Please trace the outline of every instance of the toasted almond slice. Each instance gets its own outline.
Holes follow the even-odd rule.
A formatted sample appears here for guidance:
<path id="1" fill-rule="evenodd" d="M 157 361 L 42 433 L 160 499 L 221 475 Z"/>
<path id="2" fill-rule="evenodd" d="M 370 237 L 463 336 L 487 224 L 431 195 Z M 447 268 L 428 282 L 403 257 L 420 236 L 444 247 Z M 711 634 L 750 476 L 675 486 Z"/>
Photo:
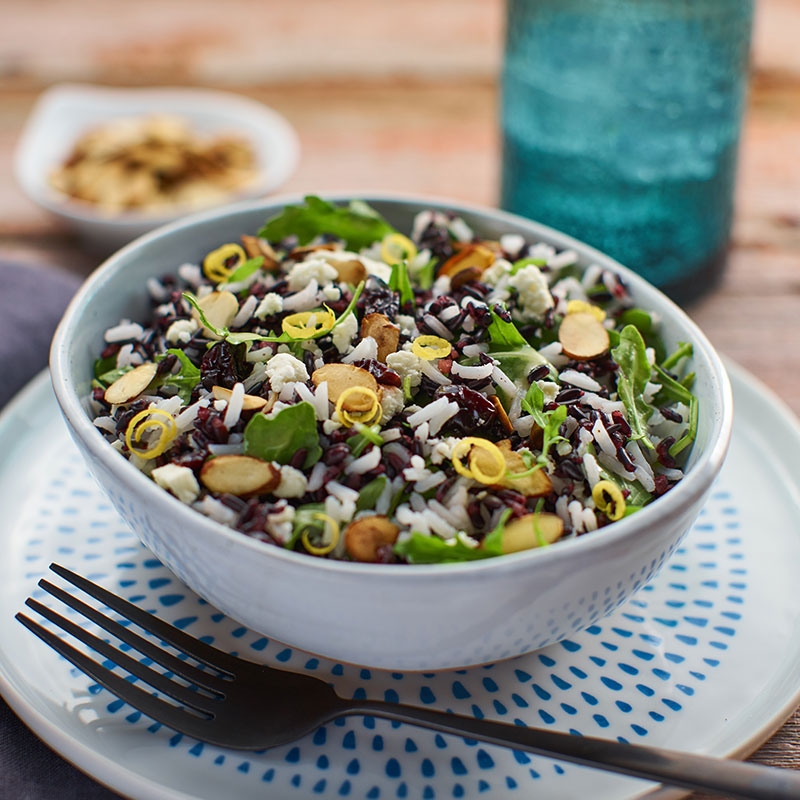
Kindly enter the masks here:
<path id="1" fill-rule="evenodd" d="M 348 364 L 336 363 L 329 363 L 315 370 L 310 377 L 316 387 L 325 380 L 328 384 L 328 399 L 335 405 L 341 395 L 346 389 L 357 386 L 372 390 L 377 396 L 379 389 L 377 381 L 373 375 L 365 369 Z M 346 398 L 343 404 L 343 409 L 352 412 L 361 412 L 368 411 L 372 406 L 371 400 L 361 393 L 353 393 L 350 397 Z"/>
<path id="2" fill-rule="evenodd" d="M 503 553 L 512 553 L 534 548 L 541 546 L 542 541 L 550 545 L 559 539 L 563 533 L 564 524 L 561 518 L 556 514 L 545 512 L 539 513 L 530 513 L 509 522 L 504 526 L 502 537 L 502 547 Z"/>
<path id="3" fill-rule="evenodd" d="M 388 354 L 396 352 L 399 344 L 400 330 L 387 316 L 381 313 L 371 313 L 366 315 L 362 321 L 360 332 L 362 338 L 369 336 L 373 337 L 378 345 L 378 360 L 385 363 Z"/>
<path id="4" fill-rule="evenodd" d="M 451 276 L 451 288 L 455 290 L 470 282 L 479 280 L 484 271 L 473 265 L 468 265 L 464 267 L 457 268 Z"/>
<path id="5" fill-rule="evenodd" d="M 241 240 L 244 248 L 249 258 L 254 258 L 260 256 L 264 257 L 262 268 L 269 271 L 274 271 L 279 265 L 279 261 L 276 254 L 273 249 L 267 241 L 256 236 L 242 235 Z"/>
<path id="6" fill-rule="evenodd" d="M 105 401 L 113 405 L 128 403 L 142 393 L 152 381 L 157 372 L 157 364 L 148 362 L 140 365 L 121 376 L 108 387 L 104 394 Z"/>
<path id="7" fill-rule="evenodd" d="M 452 278 L 455 273 L 463 269 L 470 267 L 476 268 L 480 274 L 495 262 L 495 255 L 490 248 L 482 244 L 470 244 L 454 254 L 443 265 L 440 270 L 439 275 L 447 275 Z"/>
<path id="8" fill-rule="evenodd" d="M 338 276 L 338 281 L 347 283 L 354 286 L 358 285 L 361 281 L 366 279 L 368 272 L 363 263 L 358 259 L 350 259 L 344 260 L 333 258 L 326 258 L 324 253 L 320 253 L 320 257 L 337 270 Z"/>
<path id="9" fill-rule="evenodd" d="M 228 291 L 220 292 L 212 292 L 201 299 L 197 302 L 209 323 L 218 329 L 228 327 L 240 309 L 236 295 Z M 210 338 L 218 338 L 212 331 L 204 326 L 203 331 L 204 335 Z M 200 323 L 199 313 L 193 309 L 193 317 Z"/>
<path id="10" fill-rule="evenodd" d="M 265 398 L 244 393 L 242 405 L 242 410 L 246 411 L 257 410 L 263 408 L 267 402 Z M 232 390 L 215 384 L 212 388 L 212 393 L 215 399 L 219 399 L 229 401 L 232 394 Z"/>
<path id="11" fill-rule="evenodd" d="M 507 414 L 498 396 L 493 394 L 490 398 L 496 409 L 501 423 L 508 433 L 513 433 L 513 427 Z"/>
<path id="12" fill-rule="evenodd" d="M 585 361 L 598 358 L 608 351 L 610 343 L 608 332 L 600 321 L 593 314 L 586 312 L 577 312 L 565 316 L 560 325 L 558 338 L 566 355 L 576 361 Z"/>
<path id="13" fill-rule="evenodd" d="M 200 481 L 212 492 L 227 493 L 242 497 L 271 492 L 277 487 L 280 481 L 280 471 L 270 463 L 257 458 L 241 455 L 221 455 L 207 460 L 200 471 Z"/>
<path id="14" fill-rule="evenodd" d="M 399 533 L 399 527 L 384 516 L 380 515 L 363 517 L 349 524 L 345 531 L 345 545 L 348 555 L 356 561 L 365 562 L 376 562 L 378 558 L 378 551 L 380 547 L 393 545 Z"/>
<path id="15" fill-rule="evenodd" d="M 513 479 L 506 475 L 501 482 L 501 486 L 514 489 L 527 497 L 538 497 L 548 495 L 552 489 L 552 484 L 548 475 L 540 468 L 531 474 L 520 478 Z M 518 474 L 527 472 L 528 468 L 520 453 L 512 449 L 510 441 L 506 439 L 496 443 L 506 462 L 507 473 Z"/>
<path id="16" fill-rule="evenodd" d="M 298 261 L 302 260 L 312 253 L 323 251 L 333 251 L 338 249 L 337 245 L 330 243 L 325 243 L 325 244 L 301 246 L 295 248 L 289 252 L 288 257 L 293 260 Z"/>

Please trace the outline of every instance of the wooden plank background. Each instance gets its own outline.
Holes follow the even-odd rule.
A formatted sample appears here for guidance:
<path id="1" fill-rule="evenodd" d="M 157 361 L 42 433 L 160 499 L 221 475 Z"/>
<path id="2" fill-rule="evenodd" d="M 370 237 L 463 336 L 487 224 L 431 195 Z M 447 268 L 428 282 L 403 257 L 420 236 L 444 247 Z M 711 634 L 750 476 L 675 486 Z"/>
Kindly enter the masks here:
<path id="1" fill-rule="evenodd" d="M 41 89 L 66 80 L 119 85 L 202 85 L 238 91 L 277 108 L 298 128 L 303 149 L 300 167 L 283 188 L 287 191 L 390 190 L 432 194 L 495 205 L 498 191 L 497 72 L 502 54 L 503 0 L 305 0 L 136 0 L 0 0 L 0 253 L 25 262 L 45 261 L 85 274 L 96 265 L 96 257 L 22 194 L 12 179 L 13 150 L 22 125 Z M 796 413 L 800 413 L 800 4 L 800 0 L 758 0 L 751 89 L 741 148 L 736 217 L 729 265 L 722 285 L 710 296 L 687 308 L 721 352 L 741 363 L 774 390 Z M 800 768 L 800 716 L 796 714 L 754 757 L 758 761 Z"/>

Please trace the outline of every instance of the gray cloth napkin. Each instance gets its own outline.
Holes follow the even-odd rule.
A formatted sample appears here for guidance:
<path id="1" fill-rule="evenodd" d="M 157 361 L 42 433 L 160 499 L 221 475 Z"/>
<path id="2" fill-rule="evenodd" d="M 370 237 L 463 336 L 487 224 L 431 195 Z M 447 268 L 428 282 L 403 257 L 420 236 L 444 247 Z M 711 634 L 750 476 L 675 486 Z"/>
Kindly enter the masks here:
<path id="1" fill-rule="evenodd" d="M 55 269 L 0 262 L 0 405 L 0 409 L 34 376 L 47 365 L 50 341 L 56 326 L 70 298 L 80 283 L 79 277 Z M 14 714 L 4 701 L 0 698 L 0 799 L 6 800 L 112 800 L 118 796 L 89 778 L 54 753 L 30 732 Z"/>

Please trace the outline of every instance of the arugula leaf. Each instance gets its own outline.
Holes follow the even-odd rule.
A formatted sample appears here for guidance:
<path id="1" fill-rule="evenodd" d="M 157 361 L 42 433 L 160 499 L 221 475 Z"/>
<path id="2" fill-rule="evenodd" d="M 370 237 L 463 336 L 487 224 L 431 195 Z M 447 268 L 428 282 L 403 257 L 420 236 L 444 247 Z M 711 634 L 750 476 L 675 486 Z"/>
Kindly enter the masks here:
<path id="1" fill-rule="evenodd" d="M 175 355 L 178 359 L 181 365 L 179 372 L 174 374 L 168 373 L 157 377 L 155 386 L 175 386 L 178 390 L 178 394 L 185 406 L 189 403 L 193 389 L 201 379 L 201 372 L 188 357 L 183 350 L 177 348 L 167 349 L 165 354 L 156 356 L 156 361 L 162 361 L 168 354 Z"/>
<path id="2" fill-rule="evenodd" d="M 638 480 L 630 481 L 619 476 L 615 473 L 611 473 L 599 464 L 599 472 L 601 479 L 607 480 L 615 485 L 622 491 L 628 490 L 628 495 L 626 498 L 626 506 L 633 505 L 637 509 L 641 508 L 653 499 L 652 494 L 645 489 Z M 597 454 L 592 443 L 586 444 L 586 452 L 594 456 Z"/>
<path id="3" fill-rule="evenodd" d="M 641 334 L 635 326 L 630 324 L 625 326 L 621 332 L 619 345 L 612 350 L 612 356 L 619 366 L 617 384 L 618 393 L 628 413 L 628 419 L 633 434 L 632 438 L 641 441 L 649 450 L 654 448 L 647 434 L 647 422 L 654 409 L 643 399 L 643 393 L 651 374 L 651 367 L 647 359 L 645 344 Z"/>
<path id="4" fill-rule="evenodd" d="M 426 265 L 419 269 L 416 275 L 416 280 L 420 288 L 424 290 L 430 289 L 434 282 L 435 278 L 435 267 L 437 262 L 435 258 L 431 258 Z"/>
<path id="5" fill-rule="evenodd" d="M 490 351 L 492 358 L 498 361 L 501 370 L 512 380 L 518 383 L 524 391 L 527 386 L 527 375 L 537 366 L 545 364 L 554 372 L 552 365 L 534 348 L 528 343 L 513 323 L 504 321 L 494 310 L 490 309 L 492 320 L 487 330 L 490 338 Z"/>
<path id="6" fill-rule="evenodd" d="M 511 508 L 506 508 L 502 513 L 497 525 L 493 530 L 486 535 L 482 543 L 481 549 L 494 556 L 503 554 L 502 541 L 506 523 L 512 512 Z"/>
<path id="7" fill-rule="evenodd" d="M 404 557 L 411 563 L 418 564 L 449 563 L 455 563 L 488 558 L 500 554 L 486 551 L 482 548 L 471 548 L 464 544 L 458 537 L 449 543 L 434 535 L 427 535 L 413 530 L 409 538 L 395 543 L 394 552 L 398 555 Z"/>
<path id="8" fill-rule="evenodd" d="M 311 195 L 304 197 L 305 205 L 287 205 L 281 213 L 268 220 L 258 234 L 262 238 L 275 242 L 296 234 L 299 245 L 305 245 L 317 236 L 323 234 L 333 235 L 343 240 L 348 248 L 357 251 L 384 238 L 387 234 L 395 232 L 394 228 L 373 209 L 361 201 L 352 201 L 348 207 L 338 207 L 316 196 Z"/>
<path id="9" fill-rule="evenodd" d="M 264 256 L 257 256 L 247 260 L 242 264 L 230 275 L 226 279 L 221 285 L 223 287 L 228 284 L 237 283 L 246 279 L 262 267 L 264 260 Z"/>
<path id="10" fill-rule="evenodd" d="M 619 318 L 618 323 L 620 325 L 632 324 L 638 329 L 642 336 L 647 347 L 651 347 L 655 352 L 657 361 L 665 357 L 665 346 L 660 336 L 657 331 L 651 315 L 642 309 L 638 308 L 632 308 L 623 311 Z"/>
<path id="11" fill-rule="evenodd" d="M 401 305 L 414 301 L 414 296 L 408 274 L 407 265 L 404 261 L 393 265 L 388 287 L 393 291 L 399 292 Z"/>
<path id="12" fill-rule="evenodd" d="M 301 449 L 307 449 L 307 454 L 302 468 L 307 469 L 317 462 L 322 455 L 314 408 L 310 403 L 304 401 L 281 410 L 276 416 L 271 419 L 262 414 L 256 414 L 244 429 L 244 451 L 246 455 L 253 456 L 266 461 L 275 461 L 280 464 L 288 464 L 296 452 Z"/>
<path id="13" fill-rule="evenodd" d="M 547 423 L 547 419 L 543 410 L 544 402 L 544 397 L 543 392 L 535 380 L 531 385 L 521 402 L 522 409 L 532 416 L 535 422 L 540 428 L 544 428 Z"/>
<path id="14" fill-rule="evenodd" d="M 668 370 L 675 366 L 683 357 L 691 357 L 693 354 L 693 347 L 691 343 L 679 342 L 676 350 L 662 361 L 660 365 L 664 370 Z"/>
<path id="15" fill-rule="evenodd" d="M 293 529 L 290 538 L 285 542 L 284 547 L 291 550 L 295 545 L 297 541 L 305 530 L 312 531 L 323 532 L 325 527 L 325 521 L 314 517 L 315 514 L 324 514 L 326 506 L 322 503 L 311 503 L 297 507 L 293 522 Z"/>
<path id="16" fill-rule="evenodd" d="M 102 388 L 106 388 L 116 381 L 120 377 L 133 369 L 132 365 L 119 368 L 115 368 L 101 374 L 92 383 L 92 385 Z"/>
<path id="17" fill-rule="evenodd" d="M 568 409 L 566 405 L 560 405 L 548 415 L 546 423 L 543 427 L 543 434 L 542 453 L 537 459 L 540 464 L 546 465 L 547 454 L 551 446 L 565 439 L 559 435 L 559 430 L 561 425 L 565 420 L 567 415 Z"/>
<path id="18" fill-rule="evenodd" d="M 491 344 L 499 348 L 508 349 L 527 348 L 531 346 L 529 344 L 516 327 L 513 322 L 506 322 L 496 313 L 494 309 L 490 309 L 492 321 L 488 327 L 488 332 Z"/>
<path id="19" fill-rule="evenodd" d="M 514 275 L 522 269 L 530 265 L 534 265 L 538 267 L 545 266 L 547 262 L 546 259 L 527 257 L 518 260 L 514 262 L 510 271 L 510 275 Z"/>
<path id="20" fill-rule="evenodd" d="M 350 448 L 352 455 L 356 458 L 362 454 L 369 444 L 373 444 L 379 447 L 383 445 L 384 441 L 379 432 L 381 427 L 378 425 L 369 426 L 356 422 L 354 426 L 356 433 L 347 439 L 347 443 Z"/>
<path id="21" fill-rule="evenodd" d="M 698 424 L 698 402 L 696 397 L 692 394 L 689 411 L 689 425 L 686 434 L 671 446 L 668 451 L 671 456 L 675 457 L 695 440 Z"/>
<path id="22" fill-rule="evenodd" d="M 662 367 L 655 365 L 654 368 L 658 381 L 662 387 L 655 398 L 657 402 L 681 402 L 688 406 L 691 402 L 694 396 L 683 384 L 677 381 L 668 374 Z"/>
<path id="23" fill-rule="evenodd" d="M 385 475 L 381 475 L 371 481 L 361 489 L 356 504 L 356 512 L 369 509 L 374 509 L 376 503 L 383 491 L 386 485 L 387 479 Z"/>
<path id="24" fill-rule="evenodd" d="M 115 369 L 117 361 L 117 355 L 116 354 L 103 358 L 99 358 L 95 360 L 93 369 L 94 377 L 98 380 L 105 374 Z"/>

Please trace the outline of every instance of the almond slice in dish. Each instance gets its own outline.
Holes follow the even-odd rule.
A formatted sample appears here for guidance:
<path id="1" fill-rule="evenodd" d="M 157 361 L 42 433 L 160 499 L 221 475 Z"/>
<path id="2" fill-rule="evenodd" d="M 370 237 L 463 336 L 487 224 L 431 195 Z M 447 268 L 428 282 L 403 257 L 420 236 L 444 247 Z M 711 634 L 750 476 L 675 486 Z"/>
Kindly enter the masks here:
<path id="1" fill-rule="evenodd" d="M 564 527 L 563 520 L 556 514 L 545 512 L 527 514 L 505 524 L 502 536 L 502 549 L 504 554 L 512 553 L 534 548 L 557 541 L 563 533 Z"/>
<path id="2" fill-rule="evenodd" d="M 242 497 L 251 495 L 272 492 L 280 483 L 280 471 L 270 463 L 253 457 L 241 455 L 221 455 L 206 461 L 200 472 L 200 481 L 212 492 L 227 493 Z"/>
<path id="3" fill-rule="evenodd" d="M 355 560 L 362 562 L 374 562 L 378 560 L 378 551 L 380 547 L 393 545 L 399 533 L 399 527 L 382 514 L 367 517 L 363 517 L 349 524 L 345 531 L 345 545 L 348 555 Z"/>
<path id="4" fill-rule="evenodd" d="M 457 272 L 469 268 L 474 268 L 482 274 L 495 260 L 495 254 L 489 248 L 482 244 L 469 244 L 449 258 L 441 267 L 439 275 L 447 275 L 452 278 Z"/>
<path id="5" fill-rule="evenodd" d="M 330 258 L 332 259 L 326 259 L 323 253 L 321 257 L 337 270 L 339 282 L 344 282 L 353 286 L 357 286 L 361 281 L 366 279 L 368 273 L 366 268 L 360 260 L 356 259 L 341 260 Z"/>
<path id="6" fill-rule="evenodd" d="M 311 379 L 315 386 L 327 380 L 329 401 L 335 405 L 343 392 L 352 387 L 362 387 L 370 390 L 378 396 L 379 387 L 376 378 L 368 371 L 352 365 L 339 363 L 329 363 L 315 370 L 311 375 Z M 362 393 L 353 393 L 351 397 L 346 398 L 343 404 L 343 410 L 353 412 L 361 412 L 368 411 L 371 407 L 371 400 Z"/>
<path id="7" fill-rule="evenodd" d="M 198 304 L 209 323 L 218 329 L 225 328 L 229 326 L 239 310 L 239 304 L 235 295 L 228 291 L 215 291 L 198 300 Z M 208 338 L 218 338 L 212 331 L 204 326 L 203 331 Z M 192 315 L 200 323 L 199 314 L 193 308 Z"/>
<path id="8" fill-rule="evenodd" d="M 244 248 L 249 258 L 253 258 L 263 256 L 264 260 L 262 267 L 264 270 L 273 271 L 279 266 L 279 261 L 275 252 L 267 241 L 256 236 L 246 235 L 242 235 L 241 240 Z"/>
<path id="9" fill-rule="evenodd" d="M 610 343 L 608 332 L 601 322 L 592 313 L 584 312 L 577 312 L 565 316 L 560 325 L 558 337 L 565 355 L 576 361 L 586 361 L 600 357 L 608 351 Z"/>
<path id="10" fill-rule="evenodd" d="M 378 360 L 384 364 L 388 355 L 397 351 L 400 335 L 399 327 L 392 323 L 388 317 L 381 313 L 370 313 L 365 316 L 362 321 L 360 332 L 362 339 L 371 336 L 376 340 L 378 347 Z"/>
<path id="11" fill-rule="evenodd" d="M 242 410 L 246 411 L 262 409 L 268 401 L 264 398 L 248 394 L 244 394 L 242 404 Z M 212 388 L 212 393 L 215 399 L 221 399 L 229 402 L 232 394 L 232 390 L 215 384 Z"/>
<path id="12" fill-rule="evenodd" d="M 147 362 L 122 375 L 107 388 L 104 394 L 105 401 L 113 405 L 128 403 L 142 393 L 152 381 L 157 372 L 157 364 Z"/>
<path id="13" fill-rule="evenodd" d="M 530 468 L 526 466 L 525 462 L 519 452 L 512 450 L 510 441 L 506 439 L 496 443 L 506 462 L 507 473 L 501 482 L 502 486 L 513 489 L 528 497 L 539 497 L 548 495 L 552 489 L 552 484 L 548 476 L 543 469 L 538 469 L 530 474 L 525 474 L 529 472 Z M 508 473 L 515 475 L 525 475 L 515 479 L 508 476 Z"/>

